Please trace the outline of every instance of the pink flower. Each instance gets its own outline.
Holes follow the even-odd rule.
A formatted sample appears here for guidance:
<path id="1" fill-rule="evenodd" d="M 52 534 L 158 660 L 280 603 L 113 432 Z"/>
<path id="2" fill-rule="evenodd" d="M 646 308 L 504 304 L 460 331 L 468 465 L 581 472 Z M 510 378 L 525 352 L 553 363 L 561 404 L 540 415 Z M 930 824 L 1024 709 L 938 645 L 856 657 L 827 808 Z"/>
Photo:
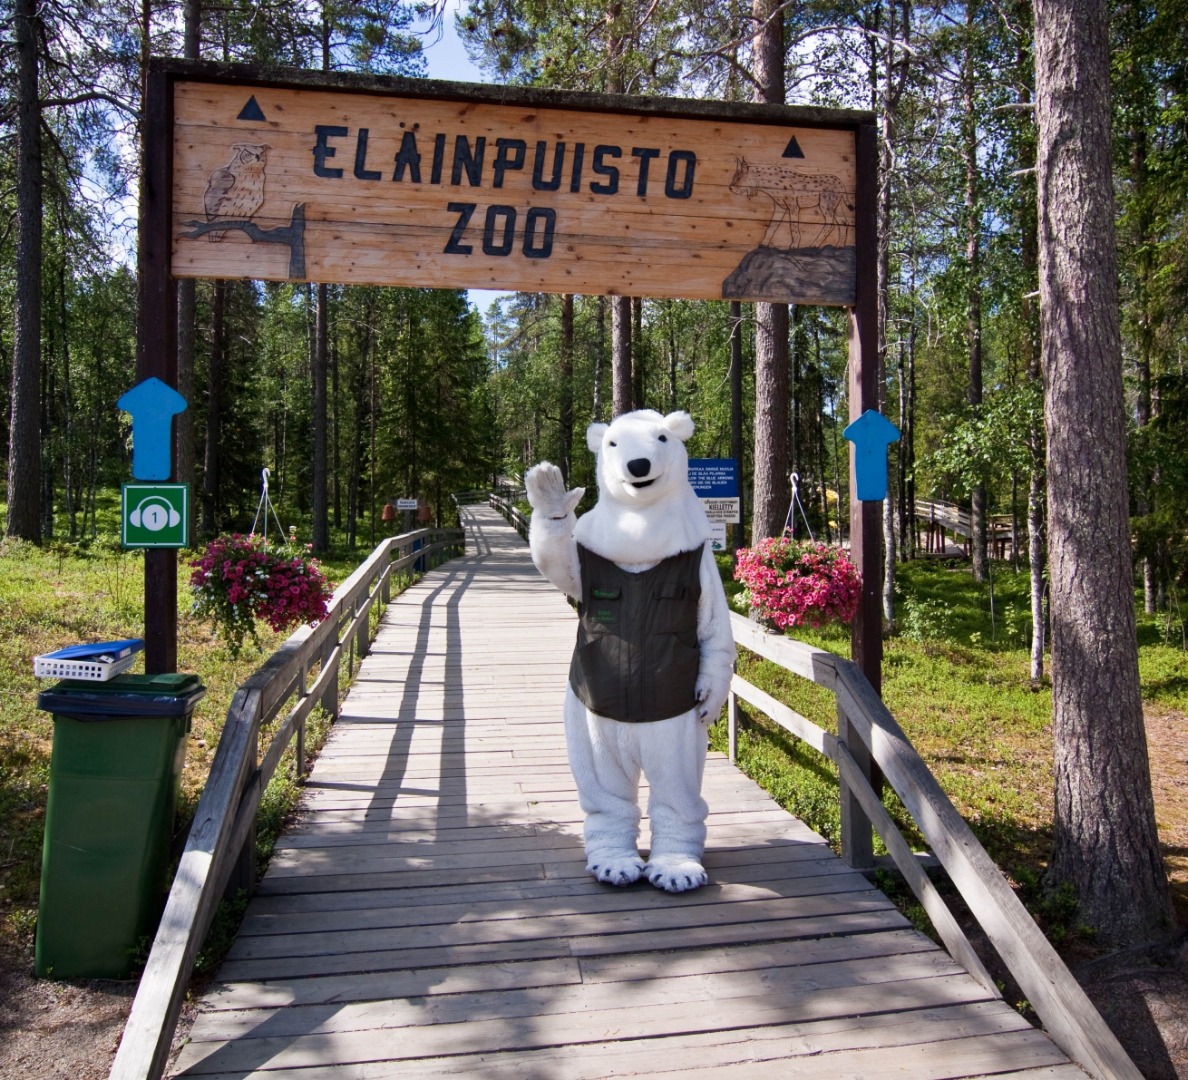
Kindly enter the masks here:
<path id="1" fill-rule="evenodd" d="M 785 536 L 761 539 L 753 548 L 739 550 L 735 579 L 743 582 L 750 605 L 757 614 L 784 630 L 799 625 L 818 626 L 833 620 L 849 623 L 855 614 L 861 589 L 861 579 L 856 568 L 841 550 L 812 542 L 799 542 Z"/>

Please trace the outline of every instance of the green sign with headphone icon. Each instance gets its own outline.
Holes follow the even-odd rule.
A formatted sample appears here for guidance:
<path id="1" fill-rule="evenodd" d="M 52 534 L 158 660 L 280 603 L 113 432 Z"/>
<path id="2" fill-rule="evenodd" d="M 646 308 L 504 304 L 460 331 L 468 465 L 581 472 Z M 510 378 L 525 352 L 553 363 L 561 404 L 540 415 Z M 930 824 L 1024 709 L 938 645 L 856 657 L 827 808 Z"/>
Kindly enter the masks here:
<path id="1" fill-rule="evenodd" d="M 188 544 L 189 488 L 187 484 L 151 484 L 127 483 L 122 486 L 121 544 L 126 548 L 182 548 Z"/>

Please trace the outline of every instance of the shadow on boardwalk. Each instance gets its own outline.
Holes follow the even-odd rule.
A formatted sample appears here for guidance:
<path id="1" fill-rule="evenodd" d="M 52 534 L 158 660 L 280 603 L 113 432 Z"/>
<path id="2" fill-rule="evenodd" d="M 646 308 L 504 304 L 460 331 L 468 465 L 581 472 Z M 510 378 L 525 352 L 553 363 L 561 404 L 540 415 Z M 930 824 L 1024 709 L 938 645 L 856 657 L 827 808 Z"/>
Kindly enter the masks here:
<path id="1" fill-rule="evenodd" d="M 575 623 L 568 605 L 533 569 L 525 545 L 491 510 L 470 509 L 468 557 L 444 565 L 393 602 L 310 780 L 300 815 L 284 838 L 174 1069 L 185 1076 L 332 1076 L 338 1080 L 454 1077 L 577 1080 L 615 1075 L 826 1078 L 1022 1076 L 1035 1079 L 1082 1076 L 1043 1034 L 983 990 L 809 831 L 716 754 L 707 767 L 709 887 L 674 897 L 641 883 L 623 890 L 598 885 L 584 872 L 580 816 L 566 762 L 560 715 Z"/>

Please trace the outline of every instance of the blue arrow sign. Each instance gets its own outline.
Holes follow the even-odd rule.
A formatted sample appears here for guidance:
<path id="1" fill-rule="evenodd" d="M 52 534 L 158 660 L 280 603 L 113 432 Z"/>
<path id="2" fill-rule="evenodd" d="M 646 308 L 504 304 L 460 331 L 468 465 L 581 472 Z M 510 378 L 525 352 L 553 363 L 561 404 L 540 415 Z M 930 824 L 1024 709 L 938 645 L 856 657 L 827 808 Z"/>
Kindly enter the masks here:
<path id="1" fill-rule="evenodd" d="M 160 379 L 151 376 L 125 393 L 117 402 L 118 408 L 132 415 L 132 431 L 133 451 L 132 474 L 135 480 L 168 480 L 172 472 L 172 417 L 188 408 L 186 399 Z"/>
<path id="2" fill-rule="evenodd" d="M 868 410 L 843 430 L 844 437 L 854 445 L 854 483 L 857 499 L 861 501 L 882 501 L 887 495 L 887 445 L 900 439 L 900 431 L 877 410 Z"/>

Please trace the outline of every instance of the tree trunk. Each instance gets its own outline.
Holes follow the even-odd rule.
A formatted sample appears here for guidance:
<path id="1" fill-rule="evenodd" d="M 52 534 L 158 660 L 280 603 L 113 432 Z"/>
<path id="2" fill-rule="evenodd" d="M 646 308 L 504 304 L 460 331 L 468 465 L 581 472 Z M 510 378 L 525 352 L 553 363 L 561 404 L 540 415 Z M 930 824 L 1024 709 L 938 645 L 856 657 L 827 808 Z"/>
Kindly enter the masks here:
<path id="1" fill-rule="evenodd" d="M 313 394 L 312 529 L 312 544 L 314 552 L 325 553 L 329 547 L 327 460 L 327 413 L 328 333 L 328 285 L 318 284 L 316 291 L 315 340 L 312 367 Z"/>
<path id="2" fill-rule="evenodd" d="M 631 331 L 632 327 L 631 298 L 622 296 L 611 296 L 612 348 L 612 418 L 632 410 L 632 350 Z"/>
<path id="3" fill-rule="evenodd" d="M 673 313 L 673 301 L 667 300 L 664 309 L 666 318 L 669 384 L 669 412 L 676 411 L 679 405 L 678 380 L 679 362 L 676 335 L 675 321 Z"/>
<path id="4" fill-rule="evenodd" d="M 17 138 L 17 209 L 15 266 L 14 331 L 8 459 L 6 535 L 40 543 L 41 447 L 40 416 L 42 259 L 42 151 L 40 121 L 37 5 L 31 0 L 15 0 L 13 17 L 17 62 L 16 134 Z"/>
<path id="5" fill-rule="evenodd" d="M 175 422 L 176 446 L 174 480 L 190 485 L 191 492 L 195 489 L 196 475 L 196 449 L 194 396 L 195 390 L 194 368 L 195 360 L 196 279 L 184 278 L 177 282 L 178 310 L 177 341 L 177 390 L 190 406 L 178 415 Z M 188 59 L 199 59 L 200 52 L 201 0 L 184 0 L 183 56 Z M 189 543 L 192 547 L 196 541 L 197 527 L 196 514 L 189 517 Z"/>
<path id="6" fill-rule="evenodd" d="M 642 409 L 650 406 L 647 400 L 647 358 L 645 354 L 645 343 L 642 319 L 642 298 L 632 297 L 631 302 L 632 328 L 631 333 L 631 378 L 632 386 L 631 397 L 633 409 Z"/>
<path id="7" fill-rule="evenodd" d="M 1105 0 L 1035 0 L 1036 99 L 1042 359 L 1047 394 L 1048 492 L 1056 797 L 1054 846 L 1048 883 L 1071 885 L 1079 904 L 1078 916 L 1107 945 L 1150 939 L 1166 929 L 1172 912 L 1156 829 L 1139 684 L 1127 491 L 1126 440 L 1112 186 L 1108 6 Z"/>
<path id="8" fill-rule="evenodd" d="M 789 357 L 789 310 L 787 305 L 759 303 L 755 307 L 755 329 L 756 399 L 754 425 L 754 454 L 752 542 L 781 533 L 790 497 L 788 469 Z M 754 28 L 753 60 L 757 102 L 781 104 L 785 101 L 784 44 L 782 8 L 777 0 L 752 0 L 752 16 Z"/>
<path id="9" fill-rule="evenodd" d="M 606 339 L 606 297 L 600 295 L 597 299 L 596 336 L 592 394 L 592 422 L 600 423 L 603 419 L 603 393 L 602 389 Z"/>
<path id="10" fill-rule="evenodd" d="M 968 278 L 966 292 L 966 343 L 968 359 L 968 383 L 967 400 L 975 417 L 983 401 L 983 349 L 982 336 L 979 177 L 975 74 L 973 64 L 973 23 L 975 4 L 966 2 L 966 33 L 962 79 L 963 123 L 962 139 L 965 174 L 965 197 L 966 267 Z M 985 583 L 988 577 L 987 528 L 987 490 L 984 478 L 980 476 L 971 489 L 971 555 L 973 578 L 976 583 Z"/>
<path id="11" fill-rule="evenodd" d="M 1031 637 L 1030 680 L 1034 690 L 1042 685 L 1047 631 L 1045 604 L 1047 589 L 1045 578 L 1046 558 L 1046 488 L 1045 465 L 1046 451 L 1042 415 L 1028 429 L 1027 440 L 1030 463 L 1027 509 L 1028 555 L 1032 628 Z M 1031 292 L 1038 270 L 1038 238 L 1034 187 L 1021 184 L 1015 210 L 1019 235 L 1023 290 L 1021 305 L 1023 359 L 1028 382 L 1042 384 L 1039 339 L 1038 312 Z M 1016 79 L 1021 88 L 1020 105 L 1033 105 L 1032 81 L 1034 77 L 1034 66 L 1030 49 L 1032 0 L 1016 0 L 1015 19 L 1025 32 L 1017 50 L 1015 63 Z M 1032 116 L 1023 116 L 1017 137 L 1019 146 L 1017 162 L 1021 169 L 1032 167 L 1035 162 L 1034 124 Z"/>
<path id="12" fill-rule="evenodd" d="M 559 426 L 560 465 L 567 489 L 572 469 L 572 457 L 574 417 L 573 383 L 574 319 L 574 298 L 572 294 L 563 294 L 561 298 L 561 336 Z"/>
<path id="13" fill-rule="evenodd" d="M 196 300 L 196 279 L 188 278 L 178 280 L 177 371 L 177 390 L 189 405 L 176 418 L 176 453 L 174 477 L 177 482 L 188 484 L 193 492 L 196 481 L 196 445 L 194 415 L 195 380 L 194 376 Z M 193 546 L 196 539 L 197 525 L 195 515 L 190 514 L 188 543 Z"/>
<path id="14" fill-rule="evenodd" d="M 741 498 L 746 488 L 745 478 L 743 474 L 743 402 L 744 394 L 741 303 L 733 300 L 730 305 L 731 331 L 730 335 L 731 355 L 730 377 L 731 391 L 731 455 L 736 463 L 740 499 L 739 512 L 739 522 L 733 526 L 734 551 L 745 545 L 744 532 L 745 510 Z"/>
<path id="15" fill-rule="evenodd" d="M 888 326 L 890 315 L 890 254 L 893 158 L 895 135 L 892 118 L 894 107 L 892 93 L 894 65 L 894 9 L 892 5 L 885 47 L 885 84 L 881 112 L 881 135 L 879 150 L 879 179 L 877 217 L 877 282 L 878 308 L 877 354 L 879 411 L 886 416 Z M 895 568 L 897 548 L 895 530 L 895 483 L 897 471 L 893 463 L 898 456 L 893 445 L 888 452 L 888 485 L 882 508 L 883 544 L 883 578 L 881 595 L 883 620 L 886 627 L 894 628 L 894 602 Z"/>
<path id="16" fill-rule="evenodd" d="M 228 281 L 216 280 L 213 287 L 211 347 L 208 369 L 208 381 L 202 511 L 202 532 L 208 536 L 217 535 L 220 525 L 219 503 L 220 493 L 219 449 L 221 440 L 221 396 L 226 347 L 226 320 L 225 313 Z"/>

